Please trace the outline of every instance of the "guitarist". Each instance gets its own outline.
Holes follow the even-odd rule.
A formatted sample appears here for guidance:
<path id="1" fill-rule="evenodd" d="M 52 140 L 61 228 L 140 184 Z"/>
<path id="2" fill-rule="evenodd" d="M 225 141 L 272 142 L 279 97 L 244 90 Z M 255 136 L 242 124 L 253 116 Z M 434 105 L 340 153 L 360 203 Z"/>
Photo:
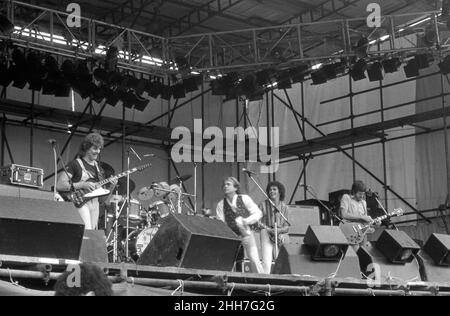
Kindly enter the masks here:
<path id="1" fill-rule="evenodd" d="M 262 212 L 253 200 L 247 195 L 239 194 L 240 184 L 236 178 L 232 177 L 228 177 L 224 181 L 223 185 L 224 199 L 218 203 L 216 210 L 217 216 L 220 220 L 226 223 L 237 235 L 241 237 L 242 244 L 250 260 L 251 270 L 254 273 L 263 273 L 264 271 L 261 262 L 253 231 L 251 230 L 250 225 L 257 224 L 262 217 Z"/>
<path id="2" fill-rule="evenodd" d="M 104 178 L 103 172 L 97 162 L 100 152 L 104 145 L 103 137 L 97 133 L 91 133 L 85 137 L 81 145 L 76 159 L 69 163 L 67 167 L 67 174 L 63 171 L 58 179 L 57 190 L 61 192 L 65 192 L 75 190 L 84 190 L 88 192 L 92 191 L 96 189 L 94 182 L 97 182 Z M 85 224 L 85 230 L 92 230 L 97 229 L 99 216 L 99 206 L 98 197 L 89 201 L 77 210 Z M 71 182 L 73 183 L 73 187 L 71 187 Z"/>
<path id="3" fill-rule="evenodd" d="M 340 211 L 343 220 L 349 222 L 359 223 L 367 225 L 370 224 L 374 224 L 374 220 L 368 214 L 367 207 L 367 203 L 365 199 L 365 196 L 367 189 L 366 185 L 361 181 L 357 181 L 352 185 L 351 194 L 352 195 L 344 194 L 341 200 Z M 364 240 L 362 244 L 367 243 Z"/>
<path id="4" fill-rule="evenodd" d="M 280 248 L 283 243 L 289 243 L 289 238 L 288 233 L 289 229 L 289 225 L 281 215 L 273 209 L 272 204 L 267 200 L 259 205 L 263 213 L 263 217 L 261 221 L 261 246 L 264 272 L 270 275 L 273 260 L 278 257 L 278 253 L 275 253 L 275 238 L 278 238 L 278 245 Z M 267 186 L 266 192 L 270 199 L 285 217 L 288 218 L 288 207 L 284 201 L 285 197 L 285 188 L 283 184 L 277 181 L 272 181 Z M 275 236 L 275 225 L 277 225 L 277 236 Z"/>

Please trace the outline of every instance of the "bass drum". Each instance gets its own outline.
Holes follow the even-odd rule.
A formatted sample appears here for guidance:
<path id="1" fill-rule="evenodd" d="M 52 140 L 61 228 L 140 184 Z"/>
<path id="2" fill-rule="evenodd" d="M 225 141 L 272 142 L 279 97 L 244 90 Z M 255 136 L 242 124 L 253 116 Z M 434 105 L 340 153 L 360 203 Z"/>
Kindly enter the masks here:
<path id="1" fill-rule="evenodd" d="M 131 256 L 133 260 L 137 261 L 142 254 L 148 246 L 158 230 L 158 227 L 152 227 L 141 230 L 138 230 L 131 233 L 129 237 L 129 248 Z"/>

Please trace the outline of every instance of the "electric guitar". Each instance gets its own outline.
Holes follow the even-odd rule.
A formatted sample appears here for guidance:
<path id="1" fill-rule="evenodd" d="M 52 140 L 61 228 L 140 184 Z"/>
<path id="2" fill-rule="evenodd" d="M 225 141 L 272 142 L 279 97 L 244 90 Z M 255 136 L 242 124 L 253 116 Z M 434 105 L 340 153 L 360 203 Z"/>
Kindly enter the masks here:
<path id="1" fill-rule="evenodd" d="M 80 208 L 89 201 L 93 199 L 98 197 L 102 197 L 110 194 L 110 190 L 102 188 L 103 186 L 121 178 L 138 171 L 142 171 L 150 166 L 152 164 L 146 164 L 126 171 L 98 182 L 94 183 L 96 189 L 92 191 L 88 191 L 83 189 L 76 190 L 68 192 L 59 192 L 65 201 L 69 201 L 74 203 L 75 207 Z M 93 178 L 86 181 L 89 182 L 93 182 Z"/>
<path id="2" fill-rule="evenodd" d="M 379 217 L 375 219 L 369 224 L 363 225 L 365 224 L 350 222 L 340 224 L 340 228 L 344 234 L 351 245 L 357 245 L 361 244 L 364 240 L 367 234 L 375 232 L 374 231 L 373 227 L 376 222 L 381 222 L 387 219 L 394 217 L 402 216 L 405 212 L 401 209 L 395 209 L 394 212 L 384 216 Z"/>

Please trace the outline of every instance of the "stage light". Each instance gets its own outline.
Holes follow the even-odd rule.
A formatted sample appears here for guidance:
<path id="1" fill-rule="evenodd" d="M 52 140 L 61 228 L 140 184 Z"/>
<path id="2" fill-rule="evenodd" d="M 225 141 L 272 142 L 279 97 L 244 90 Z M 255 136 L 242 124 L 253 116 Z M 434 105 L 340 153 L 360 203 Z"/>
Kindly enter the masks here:
<path id="1" fill-rule="evenodd" d="M 5 16 L 1 14 L 0 15 L 0 32 L 4 35 L 8 36 L 12 33 L 14 32 L 14 26 L 9 19 Z"/>
<path id="2" fill-rule="evenodd" d="M 99 104 L 106 98 L 106 92 L 104 88 L 102 87 L 98 87 L 100 88 L 96 88 L 92 95 L 92 97 L 93 101 Z"/>
<path id="3" fill-rule="evenodd" d="M 102 68 L 96 68 L 93 73 L 94 78 L 98 81 L 103 82 L 101 83 L 106 83 L 108 80 L 108 73 Z"/>
<path id="4" fill-rule="evenodd" d="M 409 78 L 416 77 L 420 75 L 419 70 L 419 66 L 416 59 L 411 59 L 404 68 L 405 74 L 407 78 Z"/>
<path id="5" fill-rule="evenodd" d="M 308 65 L 301 65 L 290 70 L 290 74 L 293 83 L 299 83 L 304 81 L 305 79 L 306 72 L 308 71 L 309 67 Z"/>
<path id="6" fill-rule="evenodd" d="M 425 33 L 423 39 L 425 45 L 429 47 L 431 47 L 437 44 L 437 37 L 436 28 L 434 24 L 435 23 L 428 25 L 425 29 Z"/>
<path id="7" fill-rule="evenodd" d="M 173 91 L 173 97 L 176 99 L 181 99 L 186 97 L 185 93 L 185 89 L 182 83 L 177 83 L 172 87 Z"/>
<path id="8" fill-rule="evenodd" d="M 147 80 L 142 78 L 140 79 L 139 79 L 135 88 L 136 95 L 141 96 L 144 92 L 146 88 L 147 84 Z"/>
<path id="9" fill-rule="evenodd" d="M 385 230 L 380 236 L 376 243 L 376 247 L 391 263 L 396 264 L 403 264 L 412 262 L 414 259 L 414 257 L 421 249 L 419 245 L 403 231 L 391 230 Z"/>
<path id="10" fill-rule="evenodd" d="M 184 56 L 179 56 L 175 57 L 175 62 L 177 66 L 179 71 L 182 75 L 183 76 L 187 75 L 190 73 L 191 69 L 189 62 Z"/>
<path id="11" fill-rule="evenodd" d="M 41 91 L 43 83 L 43 79 L 44 79 L 46 74 L 45 69 L 42 62 L 41 57 L 38 53 L 34 52 L 30 52 L 27 57 L 28 71 L 28 77 L 29 89 L 33 91 Z"/>
<path id="12" fill-rule="evenodd" d="M 442 74 L 450 74 L 450 55 L 448 56 L 446 56 L 444 60 L 440 63 L 439 62 L 439 67 Z"/>
<path id="13" fill-rule="evenodd" d="M 256 73 L 256 84 L 259 86 L 265 86 L 271 84 L 271 73 L 270 71 L 266 69 L 267 70 L 263 70 Z"/>
<path id="14" fill-rule="evenodd" d="M 111 106 L 115 107 L 118 103 L 120 101 L 118 96 L 117 93 L 113 90 L 109 88 L 105 88 L 106 100 L 106 104 L 110 105 Z"/>
<path id="15" fill-rule="evenodd" d="M 350 70 L 350 74 L 352 78 L 354 81 L 358 81 L 362 80 L 366 78 L 365 72 L 367 69 L 367 64 L 365 60 L 364 59 L 360 59 L 357 63 L 354 64 Z"/>
<path id="16" fill-rule="evenodd" d="M 159 80 L 154 80 L 152 81 L 148 80 L 147 83 L 146 90 L 149 95 L 151 97 L 156 99 L 162 93 L 163 85 Z"/>
<path id="17" fill-rule="evenodd" d="M 382 61 L 382 63 L 385 73 L 394 73 L 398 71 L 401 65 L 401 60 L 398 58 L 390 58 L 392 59 L 387 59 Z"/>
<path id="18" fill-rule="evenodd" d="M 167 85 L 163 85 L 161 94 L 161 98 L 164 100 L 170 101 L 172 96 L 172 87 L 171 87 Z"/>
<path id="19" fill-rule="evenodd" d="M 338 75 L 339 74 L 343 73 L 345 70 L 346 69 L 345 64 L 341 63 L 334 63 L 332 64 L 324 65 L 323 70 L 326 74 L 328 80 L 336 79 Z"/>
<path id="20" fill-rule="evenodd" d="M 340 261 L 347 251 L 349 244 L 346 238 L 338 226 L 310 226 L 307 231 L 305 236 L 304 243 L 308 248 L 310 252 L 311 258 L 314 261 Z"/>
<path id="21" fill-rule="evenodd" d="M 0 85 L 4 86 L 2 87 L 7 87 L 12 81 L 13 80 L 11 71 L 7 66 L 5 62 L 1 62 L 3 63 L 0 63 Z"/>
<path id="22" fill-rule="evenodd" d="M 292 86 L 292 84 L 289 71 L 284 71 L 280 73 L 279 73 L 276 80 L 277 80 L 278 83 L 277 88 L 280 90 L 286 89 L 290 89 Z"/>
<path id="23" fill-rule="evenodd" d="M 136 97 L 135 104 L 135 109 L 141 112 L 143 112 L 146 108 L 150 101 L 144 98 L 137 95 Z"/>
<path id="24" fill-rule="evenodd" d="M 199 90 L 199 84 L 202 84 L 198 82 L 201 81 L 201 76 L 194 76 L 187 78 L 183 79 L 183 85 L 185 89 L 186 93 L 190 93 Z"/>
<path id="25" fill-rule="evenodd" d="M 430 67 L 430 63 L 434 61 L 433 56 L 428 54 L 419 54 L 415 56 L 415 59 L 418 66 L 418 69 L 425 69 L 429 67 Z"/>
<path id="26" fill-rule="evenodd" d="M 383 68 L 380 62 L 376 62 L 374 63 L 369 65 L 367 69 L 367 73 L 369 78 L 369 81 L 374 82 L 383 80 L 384 78 L 382 70 Z"/>
<path id="27" fill-rule="evenodd" d="M 328 79 L 327 73 L 322 68 L 318 70 L 311 73 L 312 85 L 318 85 L 326 83 Z"/>
<path id="28" fill-rule="evenodd" d="M 13 87 L 19 88 L 20 89 L 24 88 L 27 83 L 27 63 L 26 58 L 24 54 L 20 49 L 16 48 L 12 51 L 12 56 L 13 66 L 11 67 L 13 76 Z"/>

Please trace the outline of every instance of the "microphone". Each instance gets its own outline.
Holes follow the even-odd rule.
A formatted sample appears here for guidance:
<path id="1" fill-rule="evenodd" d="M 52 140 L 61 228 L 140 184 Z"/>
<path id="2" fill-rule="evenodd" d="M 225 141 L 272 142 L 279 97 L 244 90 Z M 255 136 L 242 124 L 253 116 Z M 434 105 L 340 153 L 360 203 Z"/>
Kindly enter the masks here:
<path id="1" fill-rule="evenodd" d="M 245 168 L 241 168 L 243 169 L 241 170 L 249 175 L 258 175 L 256 173 L 249 170 Z"/>
<path id="2" fill-rule="evenodd" d="M 52 145 L 54 145 L 58 142 L 54 139 L 48 139 L 47 142 Z"/>
<path id="3" fill-rule="evenodd" d="M 369 197 L 375 196 L 373 197 L 379 197 L 379 194 L 377 192 L 373 192 L 370 188 L 367 192 L 366 190 L 366 195 Z"/>
<path id="4" fill-rule="evenodd" d="M 144 157 L 155 157 L 155 154 L 145 154 Z"/>
<path id="5" fill-rule="evenodd" d="M 141 161 L 142 161 L 142 160 L 135 150 L 130 146 L 129 149 L 130 147 L 130 149 L 137 158 Z"/>

